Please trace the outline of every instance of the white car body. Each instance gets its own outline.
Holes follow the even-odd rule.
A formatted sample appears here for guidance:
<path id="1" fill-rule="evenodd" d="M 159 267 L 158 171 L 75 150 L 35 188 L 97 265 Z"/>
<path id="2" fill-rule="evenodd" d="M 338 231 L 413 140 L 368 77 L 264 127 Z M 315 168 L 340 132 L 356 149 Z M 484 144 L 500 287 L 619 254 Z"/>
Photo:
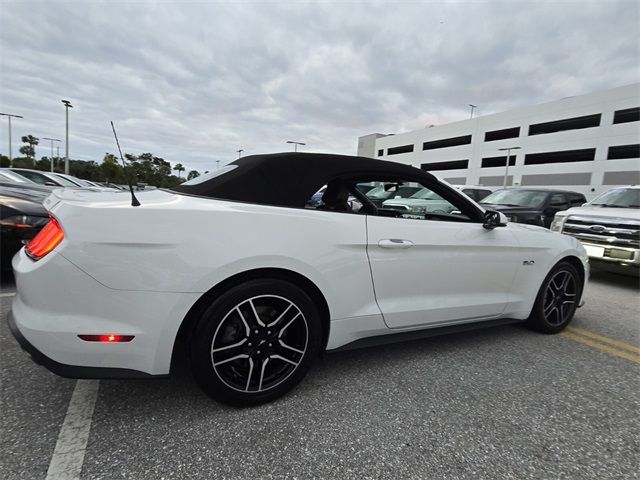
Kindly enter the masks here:
<path id="1" fill-rule="evenodd" d="M 55 191 L 44 204 L 65 230 L 65 240 L 51 253 L 35 263 L 22 249 L 12 260 L 18 290 L 11 310 L 17 326 L 26 339 L 51 360 L 66 365 L 132 370 L 151 375 L 168 375 L 176 335 L 189 310 L 205 293 L 232 276 L 254 269 L 277 269 L 295 273 L 313 283 L 324 296 L 331 316 L 327 350 L 335 349 L 362 338 L 396 332 L 496 319 L 527 319 L 544 276 L 555 263 L 568 256 L 579 260 L 587 271 L 587 255 L 577 240 L 533 226 L 512 224 L 488 231 L 478 224 L 439 222 L 425 223 L 370 216 L 267 206 L 186 196 L 160 190 L 138 193 L 142 207 L 130 207 L 129 192 L 107 193 L 65 189 Z M 77 335 L 104 332 L 135 336 L 134 343 L 104 344 L 81 341 Z M 387 249 L 381 243 L 390 238 L 409 238 L 416 248 Z"/>
<path id="2" fill-rule="evenodd" d="M 254 405 L 278 398 L 299 383 L 320 351 L 350 348 L 518 321 L 544 333 L 557 333 L 568 325 L 583 299 L 589 270 L 587 253 L 578 240 L 531 225 L 508 224 L 503 213 L 488 211 L 428 173 L 406 165 L 360 157 L 293 153 L 246 156 L 227 166 L 167 190 L 132 192 L 101 192 L 77 189 L 57 189 L 43 202 L 53 219 L 12 260 L 17 290 L 8 319 L 10 329 L 23 348 L 54 373 L 77 378 L 148 377 L 169 375 L 177 344 L 184 345 L 195 380 L 214 399 L 237 406 Z M 457 208 L 456 212 L 415 215 L 379 207 L 356 187 L 361 183 L 379 181 L 386 192 L 411 182 L 442 197 Z M 307 200 L 325 183 L 322 204 L 314 209 Z M 360 205 L 348 201 L 352 194 Z"/>

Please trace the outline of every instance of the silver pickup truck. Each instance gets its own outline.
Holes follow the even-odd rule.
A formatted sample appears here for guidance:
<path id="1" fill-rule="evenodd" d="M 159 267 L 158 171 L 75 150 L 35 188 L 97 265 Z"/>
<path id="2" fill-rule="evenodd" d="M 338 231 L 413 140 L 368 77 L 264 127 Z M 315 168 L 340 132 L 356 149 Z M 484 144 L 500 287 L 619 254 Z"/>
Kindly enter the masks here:
<path id="1" fill-rule="evenodd" d="M 640 186 L 632 186 L 612 189 L 601 195 L 587 204 L 556 213 L 551 227 L 553 231 L 573 236 L 580 240 L 589 255 L 592 266 L 614 266 L 623 267 L 627 273 L 636 274 L 640 273 Z"/>

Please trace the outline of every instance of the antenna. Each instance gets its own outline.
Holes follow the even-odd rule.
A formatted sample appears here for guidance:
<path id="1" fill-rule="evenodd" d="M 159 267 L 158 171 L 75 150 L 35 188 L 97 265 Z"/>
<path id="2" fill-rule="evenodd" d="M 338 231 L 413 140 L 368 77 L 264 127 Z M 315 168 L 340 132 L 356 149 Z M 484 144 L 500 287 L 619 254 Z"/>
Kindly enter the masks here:
<path id="1" fill-rule="evenodd" d="M 135 207 L 140 206 L 140 203 L 136 197 L 133 190 L 132 185 L 126 164 L 122 154 L 121 148 L 118 139 L 113 122 L 111 120 L 111 124 L 117 146 L 123 166 L 125 174 L 127 180 L 131 195 L 132 199 L 130 204 Z"/>

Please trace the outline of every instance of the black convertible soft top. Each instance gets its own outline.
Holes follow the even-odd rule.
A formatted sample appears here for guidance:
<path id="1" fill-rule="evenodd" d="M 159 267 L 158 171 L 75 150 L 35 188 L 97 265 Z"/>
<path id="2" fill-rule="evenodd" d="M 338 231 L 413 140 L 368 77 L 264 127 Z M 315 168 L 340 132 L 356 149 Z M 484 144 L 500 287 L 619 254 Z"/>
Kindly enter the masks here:
<path id="1" fill-rule="evenodd" d="M 431 174 L 407 165 L 364 157 L 328 154 L 287 152 L 243 157 L 229 164 L 236 167 L 222 167 L 225 172 L 207 179 L 207 175 L 174 187 L 173 191 L 186 194 L 214 198 L 278 206 L 302 208 L 312 195 L 331 180 L 357 178 L 364 180 L 386 180 L 403 179 L 431 183 L 436 180 Z"/>

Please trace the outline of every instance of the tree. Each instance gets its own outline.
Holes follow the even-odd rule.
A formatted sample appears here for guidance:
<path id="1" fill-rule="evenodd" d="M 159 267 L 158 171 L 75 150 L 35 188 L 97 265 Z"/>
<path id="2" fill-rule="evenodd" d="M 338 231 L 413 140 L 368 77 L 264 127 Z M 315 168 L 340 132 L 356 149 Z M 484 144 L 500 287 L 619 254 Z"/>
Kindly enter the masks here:
<path id="1" fill-rule="evenodd" d="M 27 156 L 29 158 L 35 163 L 35 147 L 39 142 L 39 138 L 35 137 L 32 135 L 21 136 L 21 141 L 26 144 L 19 148 L 20 153 Z"/>
<path id="2" fill-rule="evenodd" d="M 180 177 L 180 173 L 186 170 L 186 169 L 180 162 L 173 167 L 173 171 L 174 170 L 178 171 L 178 177 Z"/>
<path id="3" fill-rule="evenodd" d="M 120 184 L 125 182 L 125 177 L 123 168 L 120 164 L 116 156 L 112 154 L 107 152 L 104 157 L 102 163 L 100 167 L 102 178 L 105 182 L 109 182 L 113 183 Z"/>
<path id="4" fill-rule="evenodd" d="M 200 176 L 200 174 L 198 171 L 194 170 L 193 170 L 189 172 L 187 176 L 187 180 L 190 180 L 196 178 Z"/>
<path id="5" fill-rule="evenodd" d="M 0 167 L 5 168 L 6 168 L 10 167 L 10 162 L 8 157 L 2 154 L 0 154 Z"/>

